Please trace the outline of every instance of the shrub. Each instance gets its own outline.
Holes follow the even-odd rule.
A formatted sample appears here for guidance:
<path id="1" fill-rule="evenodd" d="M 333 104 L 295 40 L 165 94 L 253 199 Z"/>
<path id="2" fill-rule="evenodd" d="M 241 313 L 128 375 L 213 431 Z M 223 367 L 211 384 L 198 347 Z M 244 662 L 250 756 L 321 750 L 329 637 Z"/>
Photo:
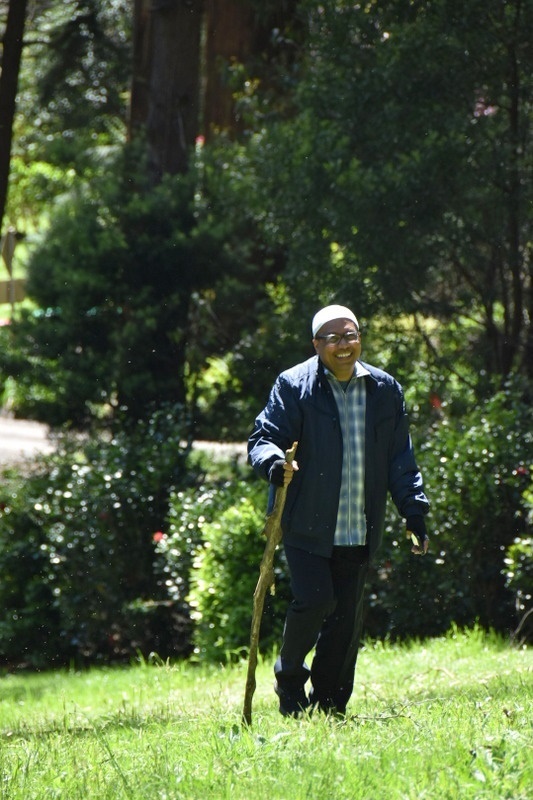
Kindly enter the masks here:
<path id="1" fill-rule="evenodd" d="M 171 637 L 183 628 L 186 618 L 178 604 L 168 604 L 166 592 L 154 570 L 154 535 L 164 527 L 171 487 L 193 481 L 187 447 L 182 444 L 185 427 L 181 407 L 168 407 L 153 413 L 150 419 L 108 440 L 101 438 L 82 442 L 65 438 L 56 454 L 38 461 L 24 478 L 17 474 L 6 475 L 1 490 L 0 545 L 0 660 L 39 666 L 103 658 L 130 658 L 137 650 L 146 651 L 159 647 L 169 654 L 179 652 L 182 644 Z M 167 637 L 161 638 L 161 616 L 167 617 Z"/>
<path id="2" fill-rule="evenodd" d="M 513 592 L 515 599 L 515 607 L 518 617 L 516 629 L 513 633 L 513 637 L 531 641 L 533 630 L 533 624 L 531 618 L 533 611 L 532 597 L 533 593 L 533 538 L 529 537 L 517 538 L 513 544 L 509 547 L 506 555 L 504 572 L 506 579 L 506 586 Z"/>
<path id="3" fill-rule="evenodd" d="M 194 293 L 232 271 L 222 244 L 223 234 L 218 226 L 201 224 L 194 207 L 194 183 L 191 176 L 168 176 L 155 187 L 148 186 L 134 147 L 127 147 L 105 172 L 86 185 L 78 185 L 66 201 L 54 208 L 49 229 L 33 248 L 28 269 L 27 293 L 37 308 L 23 309 L 1 338 L 0 378 L 13 377 L 16 387 L 14 402 L 18 414 L 59 426 L 68 423 L 82 429 L 103 417 L 143 419 L 154 404 L 185 400 L 186 342 Z"/>
<path id="4" fill-rule="evenodd" d="M 171 501 L 169 535 L 157 545 L 163 559 L 167 585 L 172 597 L 179 599 L 187 598 L 195 624 L 193 636 L 196 656 L 209 660 L 224 661 L 246 650 L 250 628 L 253 595 L 259 574 L 259 567 L 265 543 L 261 536 L 265 518 L 267 486 L 248 472 L 245 480 L 237 468 L 232 479 L 201 485 L 197 490 L 176 493 Z M 264 650 L 270 649 L 281 633 L 289 588 L 283 554 L 279 551 L 276 566 L 276 596 L 267 598 L 262 623 L 260 647 Z"/>
<path id="5" fill-rule="evenodd" d="M 506 581 L 506 587 L 513 593 L 515 600 L 515 607 L 518 619 L 518 625 L 512 636 L 518 639 L 531 641 L 533 637 L 533 540 L 531 533 L 516 538 L 508 549 L 504 560 L 505 566 L 503 571 Z M 523 478 L 529 481 L 529 487 L 522 493 L 527 510 L 527 529 L 530 533 L 533 520 L 533 492 L 532 471 L 523 466 L 518 468 L 517 473 Z"/>
<path id="6" fill-rule="evenodd" d="M 530 408 L 520 382 L 515 381 L 461 417 L 441 416 L 418 452 L 431 504 L 428 526 L 431 543 L 430 553 L 424 559 L 413 556 L 405 539 L 405 526 L 390 503 L 389 507 L 384 545 L 370 571 L 364 632 L 369 636 L 398 638 L 439 635 L 449 630 L 452 625 L 469 626 L 477 623 L 504 632 L 514 631 L 527 606 L 530 582 L 527 490 L 533 431 Z M 245 647 L 249 631 L 250 605 L 262 549 L 256 534 L 261 528 L 264 503 L 253 498 L 253 483 L 233 481 L 217 486 L 205 482 L 196 496 L 183 492 L 172 504 L 174 530 L 166 546 L 168 583 L 175 597 L 188 597 L 194 603 L 195 629 L 194 641 L 199 655 L 220 660 Z M 269 647 L 281 631 L 285 603 L 289 598 L 287 573 L 281 552 L 277 565 L 280 600 L 265 614 L 262 648 Z M 258 492 L 265 492 L 265 484 L 259 484 Z"/>
<path id="7" fill-rule="evenodd" d="M 202 658 L 223 662 L 231 658 L 244 656 L 248 644 L 253 605 L 253 597 L 259 574 L 259 568 L 265 544 L 260 535 L 264 522 L 264 512 L 256 507 L 250 498 L 242 497 L 239 502 L 225 511 L 218 520 L 205 526 L 204 532 L 205 540 L 203 546 L 197 550 L 192 576 L 189 600 L 195 625 L 194 636 L 195 654 Z M 286 569 L 276 568 L 276 594 L 266 598 L 261 627 L 260 644 L 263 650 L 270 650 L 281 635 L 287 600 L 288 584 Z"/>
<path id="8" fill-rule="evenodd" d="M 404 526 L 390 509 L 386 541 L 371 577 L 371 602 L 369 624 L 382 635 L 432 635 L 446 632 L 452 622 L 468 626 L 477 621 L 484 627 L 509 632 L 518 624 L 516 601 L 517 582 L 506 580 L 505 558 L 518 558 L 518 550 L 508 552 L 515 542 L 522 542 L 527 530 L 527 506 L 523 492 L 529 481 L 529 466 L 533 455 L 533 416 L 526 389 L 519 380 L 512 379 L 506 386 L 459 419 L 450 416 L 442 417 L 418 452 L 432 511 L 427 519 L 431 546 L 429 555 L 423 559 L 412 557 L 404 540 Z M 523 567 L 518 574 L 526 576 Z"/>

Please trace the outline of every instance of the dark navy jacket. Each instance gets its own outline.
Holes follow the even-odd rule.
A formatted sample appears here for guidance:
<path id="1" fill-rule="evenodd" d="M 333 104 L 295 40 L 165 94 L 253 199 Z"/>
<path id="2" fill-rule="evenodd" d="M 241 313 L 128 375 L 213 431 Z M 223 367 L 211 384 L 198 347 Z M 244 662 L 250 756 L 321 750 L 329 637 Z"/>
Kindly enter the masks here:
<path id="1" fill-rule="evenodd" d="M 288 487 L 285 507 L 282 519 L 283 538 L 286 543 L 320 555 L 330 556 L 333 545 L 341 481 L 343 441 L 335 398 L 318 355 L 279 374 L 272 390 L 267 405 L 257 418 L 248 445 L 249 462 L 258 474 L 268 481 L 270 467 L 297 440 L 298 446 L 296 457 L 299 468 Z M 365 512 L 367 523 L 367 540 L 371 558 L 381 543 L 388 491 L 402 517 L 427 514 L 429 507 L 413 452 L 402 388 L 392 376 L 368 364 L 360 362 L 371 374 L 360 379 L 366 381 Z"/>

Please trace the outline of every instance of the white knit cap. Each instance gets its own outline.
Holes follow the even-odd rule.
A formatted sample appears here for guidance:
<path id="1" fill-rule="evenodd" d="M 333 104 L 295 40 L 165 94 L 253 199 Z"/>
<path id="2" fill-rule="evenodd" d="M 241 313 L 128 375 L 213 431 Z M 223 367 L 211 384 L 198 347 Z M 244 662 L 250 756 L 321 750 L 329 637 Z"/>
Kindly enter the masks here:
<path id="1" fill-rule="evenodd" d="M 312 333 L 314 338 L 323 325 L 332 320 L 339 319 L 348 319 L 354 322 L 357 328 L 359 327 L 357 319 L 353 312 L 347 307 L 340 305 L 330 305 L 323 308 L 315 314 L 312 323 Z"/>

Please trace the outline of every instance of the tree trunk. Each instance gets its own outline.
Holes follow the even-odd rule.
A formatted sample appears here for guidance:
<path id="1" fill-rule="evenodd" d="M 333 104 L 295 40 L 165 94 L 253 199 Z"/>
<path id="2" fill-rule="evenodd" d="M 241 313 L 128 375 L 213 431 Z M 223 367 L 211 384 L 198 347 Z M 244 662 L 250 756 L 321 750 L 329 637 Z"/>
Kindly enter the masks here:
<path id="1" fill-rule="evenodd" d="M 159 182 L 165 173 L 174 174 L 187 172 L 189 150 L 194 146 L 199 126 L 200 62 L 200 49 L 203 0 L 135 0 L 134 39 L 134 70 L 130 116 L 130 137 L 145 125 L 148 146 L 149 169 L 154 183 Z"/>
<path id="2" fill-rule="evenodd" d="M 10 0 L 6 26 L 3 41 L 3 47 L 0 78 L 0 231 L 1 233 L 7 198 L 11 151 L 13 123 L 16 106 L 16 99 L 21 58 L 27 5 L 27 0 Z"/>
<path id="3" fill-rule="evenodd" d="M 238 0 L 206 0 L 205 43 L 205 83 L 203 109 L 203 130 L 207 140 L 213 132 L 223 130 L 239 131 L 239 121 L 236 116 L 232 91 L 229 81 L 229 69 L 231 65 L 245 62 L 249 56 L 253 46 L 254 24 L 254 16 L 251 4 Z"/>
<path id="4" fill-rule="evenodd" d="M 521 176 L 520 172 L 521 148 L 521 91 L 516 44 L 513 39 L 508 46 L 509 73 L 508 77 L 509 107 L 508 111 L 510 140 L 509 145 L 507 190 L 508 200 L 508 255 L 509 283 L 505 313 L 505 335 L 502 350 L 503 360 L 502 371 L 504 378 L 510 373 L 515 365 L 516 356 L 519 351 L 524 322 L 524 315 L 522 263 L 521 222 L 522 217 L 521 200 Z M 516 20 L 518 23 L 519 13 L 517 8 Z"/>
<path id="5" fill-rule="evenodd" d="M 128 137 L 131 141 L 145 124 L 148 116 L 149 100 L 150 68 L 151 51 L 150 44 L 151 39 L 150 14 L 150 0 L 134 0 L 133 43 L 133 58 L 131 96 L 129 115 Z"/>

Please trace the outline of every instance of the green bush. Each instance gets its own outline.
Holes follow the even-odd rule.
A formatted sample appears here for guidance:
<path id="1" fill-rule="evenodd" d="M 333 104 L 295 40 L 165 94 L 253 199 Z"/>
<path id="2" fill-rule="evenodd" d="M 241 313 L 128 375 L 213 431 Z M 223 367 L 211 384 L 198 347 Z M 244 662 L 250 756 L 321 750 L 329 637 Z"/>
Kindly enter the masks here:
<path id="1" fill-rule="evenodd" d="M 259 568 L 265 544 L 261 534 L 264 523 L 264 508 L 258 509 L 250 498 L 242 497 L 238 503 L 225 511 L 218 520 L 205 526 L 203 546 L 197 550 L 191 580 L 191 590 L 189 599 L 195 624 L 194 635 L 195 653 L 198 657 L 221 662 L 245 655 L 248 644 L 253 605 L 253 597 L 259 574 Z M 288 591 L 287 571 L 278 565 L 276 569 L 276 591 L 274 596 L 267 596 L 261 625 L 260 644 L 263 650 L 271 650 L 281 636 Z"/>
<path id="2" fill-rule="evenodd" d="M 168 176 L 156 187 L 148 186 L 136 161 L 137 153 L 129 148 L 89 185 L 78 185 L 66 202 L 54 208 L 49 229 L 39 242 L 33 242 L 26 291 L 37 308 L 22 310 L 8 330 L 1 333 L 0 378 L 15 379 L 14 403 L 18 415 L 30 417 L 57 426 L 68 423 L 82 429 L 103 418 L 140 420 L 154 404 L 185 400 L 186 344 L 194 293 L 230 272 L 230 264 L 223 251 L 221 227 L 201 224 L 194 209 L 194 182 L 191 176 Z"/>
<path id="3" fill-rule="evenodd" d="M 533 522 L 533 476 L 532 469 L 521 466 L 515 471 L 521 478 L 529 481 L 529 487 L 522 493 L 527 511 L 527 533 L 523 536 L 515 538 L 506 553 L 504 573 L 506 580 L 506 587 L 513 593 L 518 621 L 517 628 L 513 635 L 518 639 L 532 641 L 533 635 L 533 539 L 530 533 Z"/>
<path id="4" fill-rule="evenodd" d="M 517 538 L 507 551 L 505 561 L 506 586 L 513 592 L 515 599 L 515 607 L 518 617 L 516 631 L 512 634 L 518 638 L 525 637 L 531 641 L 533 630 L 533 622 L 530 618 L 533 611 L 533 537 Z"/>
<path id="5" fill-rule="evenodd" d="M 432 507 L 427 522 L 432 547 L 425 558 L 414 557 L 405 538 L 405 526 L 390 503 L 388 509 L 387 528 L 382 549 L 371 568 L 368 582 L 365 632 L 368 636 L 397 638 L 430 636 L 445 633 L 453 625 L 468 627 L 476 623 L 508 633 L 514 631 L 526 608 L 531 578 L 529 562 L 528 507 L 529 465 L 533 441 L 531 411 L 523 385 L 515 380 L 475 408 L 456 417 L 445 408 L 418 450 Z M 256 536 L 263 523 L 265 484 L 250 481 L 205 482 L 195 493 L 183 492 L 173 498 L 169 539 L 164 544 L 166 582 L 174 598 L 188 598 L 194 605 L 195 628 L 194 641 L 199 656 L 221 660 L 244 649 L 248 641 L 251 601 L 263 545 Z M 265 614 L 262 647 L 269 648 L 280 634 L 289 593 L 287 573 L 282 553 L 278 554 L 278 596 Z"/>
<path id="6" fill-rule="evenodd" d="M 431 546 L 429 555 L 422 559 L 413 557 L 404 540 L 404 527 L 391 508 L 385 543 L 371 576 L 369 627 L 381 635 L 434 635 L 447 631 L 451 624 L 470 625 L 477 621 L 484 627 L 510 633 L 518 623 L 517 611 L 518 583 L 507 579 L 506 558 L 518 557 L 518 551 L 510 550 L 516 542 L 522 542 L 528 527 L 528 512 L 524 491 L 530 480 L 528 467 L 533 457 L 533 415 L 526 386 L 514 378 L 502 389 L 458 419 L 451 413 L 444 415 L 434 426 L 418 454 L 432 508 L 427 520 Z M 526 574 L 523 566 L 518 574 Z"/>
<path id="7" fill-rule="evenodd" d="M 182 445 L 187 429 L 180 409 L 168 409 L 112 439 L 65 441 L 57 455 L 43 460 L 24 477 L 6 472 L 0 492 L 0 659 L 5 663 L 24 662 L 37 666 L 86 659 L 130 657 L 136 649 L 168 655 L 189 654 L 191 646 L 190 616 L 192 610 L 196 657 L 222 661 L 245 652 L 249 635 L 253 595 L 264 545 L 262 538 L 267 485 L 237 463 L 201 460 Z M 531 514 L 532 412 L 521 384 L 515 381 L 460 418 L 445 410 L 418 453 L 432 506 L 428 521 L 431 549 L 425 558 L 413 557 L 404 538 L 404 525 L 390 505 L 384 546 L 370 572 L 365 632 L 374 637 L 430 636 L 446 632 L 452 625 L 469 626 L 475 623 L 504 632 L 514 632 L 531 606 Z M 276 597 L 267 597 L 260 647 L 266 652 L 279 640 L 290 591 L 282 550 L 276 562 Z"/>
<path id="8" fill-rule="evenodd" d="M 248 645 L 254 592 L 265 542 L 261 535 L 265 520 L 267 486 L 249 472 L 245 480 L 238 468 L 232 480 L 220 480 L 215 483 L 201 485 L 197 490 L 177 493 L 172 500 L 169 518 L 168 536 L 158 544 L 158 550 L 164 560 L 165 582 L 173 598 L 188 600 L 194 622 L 194 641 L 196 657 L 209 660 L 223 661 L 243 653 Z M 276 586 L 275 596 L 267 596 L 262 623 L 260 646 L 264 650 L 270 649 L 281 635 L 285 609 L 289 596 L 288 576 L 281 550 L 275 564 Z"/>
<path id="9" fill-rule="evenodd" d="M 171 603 L 154 567 L 155 544 L 162 531 L 167 514 L 169 493 L 173 487 L 194 481 L 186 445 L 182 444 L 185 428 L 181 407 L 166 407 L 114 439 L 66 440 L 60 444 L 58 453 L 37 462 L 24 477 L 18 473 L 6 474 L 0 490 L 0 657 L 4 663 L 25 663 L 39 667 L 74 661 L 129 658 L 137 651 L 160 650 L 162 655 L 183 652 L 183 643 L 172 638 L 183 630 L 188 618 L 179 604 Z"/>
<path id="10" fill-rule="evenodd" d="M 237 501 L 239 493 L 247 495 L 250 491 L 250 485 L 237 477 L 233 480 L 216 479 L 209 481 L 204 479 L 192 489 L 182 489 L 171 494 L 166 524 L 167 534 L 157 543 L 157 551 L 159 555 L 159 569 L 164 578 L 167 593 L 174 601 L 185 602 L 190 590 L 190 579 L 196 550 L 204 543 L 204 529 L 207 523 L 215 521 L 232 503 Z"/>

